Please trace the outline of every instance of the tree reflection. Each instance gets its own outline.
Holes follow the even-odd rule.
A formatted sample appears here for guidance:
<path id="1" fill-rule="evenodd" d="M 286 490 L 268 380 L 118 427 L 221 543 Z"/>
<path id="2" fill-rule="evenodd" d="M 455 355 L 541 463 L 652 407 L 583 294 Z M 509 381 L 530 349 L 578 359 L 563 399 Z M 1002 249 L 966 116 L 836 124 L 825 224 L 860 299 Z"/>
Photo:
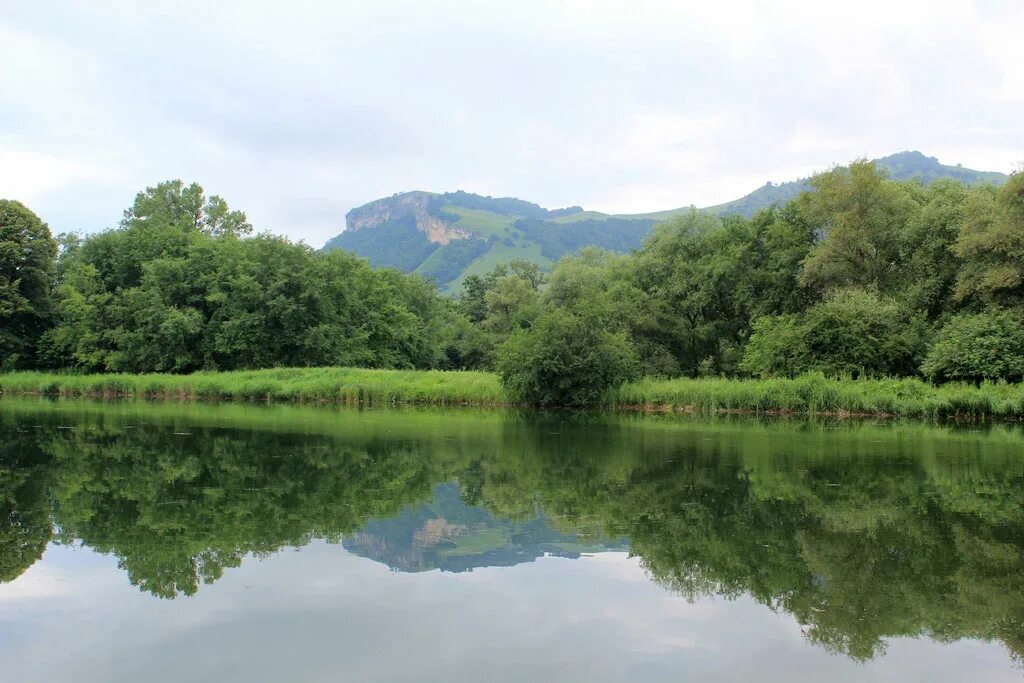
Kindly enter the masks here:
<path id="1" fill-rule="evenodd" d="M 418 416 L 408 423 L 398 414 L 372 429 L 339 415 L 341 434 L 194 425 L 185 430 L 168 424 L 132 425 L 95 416 L 59 430 L 59 416 L 3 417 L 0 453 L 0 580 L 11 581 L 40 557 L 56 526 L 63 541 L 75 540 L 116 557 L 133 584 L 161 598 L 190 595 L 251 555 L 262 556 L 319 539 L 340 540 L 386 562 L 402 539 L 419 539 L 419 555 L 401 555 L 408 567 L 472 566 L 474 562 L 512 562 L 537 556 L 529 544 L 603 544 L 623 537 L 655 581 L 690 597 L 746 595 L 797 618 L 809 639 L 834 652 L 865 660 L 884 652 L 885 638 L 922 635 L 945 642 L 967 637 L 1001 640 L 1018 659 L 1024 650 L 1024 461 L 1020 459 L 1020 433 L 1010 427 L 972 434 L 921 426 L 823 428 L 819 426 L 672 422 L 658 419 L 510 416 L 446 426 L 445 415 Z M 456 564 L 423 543 L 423 529 L 441 538 L 464 526 L 478 535 Z M 461 493 L 433 499 L 438 483 L 459 481 Z"/>

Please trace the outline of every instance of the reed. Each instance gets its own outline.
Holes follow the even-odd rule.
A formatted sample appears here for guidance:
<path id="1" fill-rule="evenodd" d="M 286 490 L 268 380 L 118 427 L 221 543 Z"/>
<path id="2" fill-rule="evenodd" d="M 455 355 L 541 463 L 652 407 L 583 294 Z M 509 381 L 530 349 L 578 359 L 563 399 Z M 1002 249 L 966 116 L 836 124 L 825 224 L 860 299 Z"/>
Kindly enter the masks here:
<path id="1" fill-rule="evenodd" d="M 965 384 L 934 385 L 914 378 L 888 379 L 831 379 L 819 374 L 809 374 L 794 378 L 758 379 L 691 378 L 671 379 L 646 378 L 626 384 L 606 395 L 605 404 L 611 407 L 627 407 L 663 410 L 684 410 L 696 412 L 732 412 L 858 415 L 889 415 L 930 419 L 995 417 L 1008 419 L 1024 417 L 1024 384 L 987 383 L 977 386 Z"/>
<path id="2" fill-rule="evenodd" d="M 68 374 L 25 372 L 0 374 L 0 393 L 15 395 L 46 395 L 66 397 L 273 401 L 382 405 L 401 404 L 501 406 L 509 404 L 497 375 L 488 372 L 389 370 L 346 368 L 285 368 L 277 369 L 183 375 L 151 374 Z M 597 407 L 616 410 L 637 409 L 710 413 L 807 414 L 866 416 L 888 415 L 928 419 L 979 418 L 1024 419 L 1024 385 L 999 383 L 934 385 L 917 379 L 831 379 L 817 373 L 790 379 L 644 378 L 609 391 Z"/>
<path id="3" fill-rule="evenodd" d="M 201 373 L 186 375 L 152 374 L 101 374 L 85 375 L 26 372 L 0 375 L 0 392 L 18 395 L 34 394 L 73 397 L 201 400 L 208 399 L 267 401 L 277 400 L 382 405 L 400 403 L 447 405 L 501 405 L 504 398 L 497 376 L 489 373 L 358 369 L 354 368 L 288 368 L 249 371 Z"/>

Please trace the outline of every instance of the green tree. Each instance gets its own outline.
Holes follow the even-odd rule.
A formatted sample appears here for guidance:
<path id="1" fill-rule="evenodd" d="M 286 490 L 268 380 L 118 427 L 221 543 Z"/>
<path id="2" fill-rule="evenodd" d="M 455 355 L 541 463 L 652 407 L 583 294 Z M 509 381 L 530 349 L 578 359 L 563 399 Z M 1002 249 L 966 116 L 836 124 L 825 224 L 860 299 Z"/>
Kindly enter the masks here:
<path id="1" fill-rule="evenodd" d="M 626 334 L 610 332 L 602 326 L 601 320 L 571 313 L 557 307 L 543 312 L 530 328 L 517 331 L 498 350 L 497 369 L 512 401 L 548 406 L 581 406 L 595 403 L 605 391 L 635 377 L 640 367 L 636 352 Z"/>
<path id="2" fill-rule="evenodd" d="M 34 360 L 37 341 L 49 324 L 52 312 L 50 292 L 50 281 L 56 255 L 56 245 L 47 226 L 33 212 L 17 201 L 0 200 L 0 369 L 30 366 Z"/>
<path id="3" fill-rule="evenodd" d="M 753 375 L 766 376 L 779 375 L 790 376 L 806 372 L 823 372 L 828 375 L 876 376 L 893 375 L 903 376 L 914 374 L 922 352 L 924 336 L 923 322 L 894 300 L 867 290 L 841 290 L 803 313 L 762 317 L 756 321 L 740 366 L 742 370 Z"/>
<path id="4" fill-rule="evenodd" d="M 445 354 L 449 362 L 458 362 L 457 367 L 468 369 L 490 369 L 495 365 L 494 350 L 515 331 L 529 326 L 537 314 L 541 287 L 545 279 L 537 264 L 518 259 L 507 263 L 499 264 L 485 276 L 471 275 L 465 278 L 457 309 L 472 326 L 467 326 L 461 321 L 449 317 L 450 328 L 446 333 Z"/>
<path id="5" fill-rule="evenodd" d="M 852 286 L 867 287 L 872 286 L 888 292 L 897 291 L 902 283 L 901 262 L 901 240 L 906 224 L 919 211 L 923 189 L 911 183 L 899 183 L 887 180 L 884 173 L 869 161 L 859 160 L 851 164 L 814 177 L 811 182 L 813 190 L 802 195 L 796 200 L 801 214 L 815 227 L 822 239 L 811 251 L 804 262 L 803 282 L 823 291 Z"/>
<path id="6" fill-rule="evenodd" d="M 317 253 L 307 246 L 269 235 L 245 237 L 244 216 L 216 197 L 205 200 L 201 187 L 172 181 L 141 192 L 119 228 L 90 237 L 62 258 L 57 285 L 57 326 L 48 332 L 40 347 L 49 364 L 93 370 L 151 372 L 183 372 L 289 366 L 348 365 L 370 367 L 430 368 L 441 364 L 442 310 L 435 288 L 419 276 L 407 276 L 392 270 L 374 270 L 364 261 L 344 252 Z"/>
<path id="7" fill-rule="evenodd" d="M 812 245 L 813 230 L 790 214 L 770 210 L 759 213 L 751 222 L 734 216 L 722 220 L 695 210 L 657 228 L 636 257 L 635 283 L 647 296 L 647 320 L 637 336 L 645 341 L 640 348 L 663 349 L 674 357 L 676 374 L 732 373 L 750 331 L 751 319 L 760 315 L 781 313 L 800 308 L 808 295 L 798 280 L 802 260 Z"/>
<path id="8" fill-rule="evenodd" d="M 949 312 L 953 303 L 953 293 L 961 262 L 953 250 L 964 219 L 964 208 L 970 194 L 987 193 L 987 188 L 969 190 L 958 182 L 941 178 L 928 186 L 921 210 L 910 218 L 905 229 L 902 262 L 905 276 L 905 287 L 900 295 L 910 308 L 924 312 L 930 320 L 934 320 Z"/>
<path id="9" fill-rule="evenodd" d="M 239 236 L 251 233 L 252 228 L 243 212 L 229 209 L 227 202 L 217 195 L 207 197 L 202 187 L 195 183 L 186 186 L 181 180 L 170 180 L 148 188 L 137 194 L 132 207 L 126 210 L 122 222 L 123 227 L 153 226 L 160 227 L 174 226 L 184 230 L 194 230 L 213 237 L 228 235 Z"/>
<path id="10" fill-rule="evenodd" d="M 965 207 L 965 221 L 955 246 L 956 253 L 964 261 L 956 285 L 956 295 L 961 300 L 975 299 L 983 303 L 1016 306 L 1024 305 L 1024 172 L 1016 172 L 998 192 L 992 190 L 972 193 L 971 200 Z"/>
<path id="11" fill-rule="evenodd" d="M 940 382 L 954 380 L 966 381 L 978 383 L 984 380 L 1002 380 L 1016 382 L 1024 381 L 1024 319 L 1020 312 L 997 309 L 978 314 L 966 314 L 953 317 L 941 329 L 921 366 L 922 373 L 930 379 Z"/>

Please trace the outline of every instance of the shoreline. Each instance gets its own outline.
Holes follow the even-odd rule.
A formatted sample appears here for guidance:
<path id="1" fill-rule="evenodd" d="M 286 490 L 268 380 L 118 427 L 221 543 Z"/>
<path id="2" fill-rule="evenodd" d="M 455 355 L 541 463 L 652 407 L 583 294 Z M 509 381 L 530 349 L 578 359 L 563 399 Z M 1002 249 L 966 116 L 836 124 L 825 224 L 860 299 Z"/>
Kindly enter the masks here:
<path id="1" fill-rule="evenodd" d="M 379 370 L 348 368 L 295 368 L 182 375 L 160 374 L 103 374 L 81 375 L 32 372 L 0 373 L 0 395 L 118 400 L 268 402 L 329 405 L 420 405 L 446 407 L 515 408 L 526 407 L 506 400 L 496 373 L 457 371 Z M 959 384 L 934 385 L 915 379 L 830 379 L 820 375 L 806 375 L 794 378 L 758 379 L 687 378 L 668 379 L 644 378 L 608 392 L 599 403 L 579 410 L 761 416 L 817 416 L 837 418 L 903 418 L 982 421 L 990 419 L 1017 421 L 1024 419 L 1024 385 L 986 384 L 979 386 Z"/>

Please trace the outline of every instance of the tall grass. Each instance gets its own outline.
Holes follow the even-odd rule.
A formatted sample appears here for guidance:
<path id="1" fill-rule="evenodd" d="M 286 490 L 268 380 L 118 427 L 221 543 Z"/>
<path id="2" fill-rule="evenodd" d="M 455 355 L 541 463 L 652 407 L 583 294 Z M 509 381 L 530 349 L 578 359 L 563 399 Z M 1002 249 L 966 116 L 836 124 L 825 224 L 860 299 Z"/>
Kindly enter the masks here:
<path id="1" fill-rule="evenodd" d="M 0 393 L 18 395 L 34 394 L 73 397 L 115 398 L 122 397 L 192 400 L 213 399 L 313 402 L 382 405 L 401 403 L 415 404 L 496 406 L 509 404 L 497 375 L 487 372 L 378 370 L 346 368 L 295 368 L 183 375 L 147 374 L 108 374 L 82 375 L 27 372 L 0 374 Z M 712 413 L 729 412 L 853 415 L 889 415 L 929 419 L 950 418 L 1024 419 L 1024 385 L 987 383 L 980 386 L 956 384 L 937 386 L 915 379 L 832 379 L 813 374 L 791 379 L 742 380 L 736 379 L 666 379 L 644 378 L 608 392 L 598 407 L 609 409 L 639 409 Z"/>
<path id="2" fill-rule="evenodd" d="M 611 407 L 625 407 L 702 412 L 731 412 L 872 415 L 895 415 L 920 418 L 1024 418 L 1024 384 L 987 383 L 977 386 L 962 384 L 933 385 L 913 378 L 893 379 L 831 379 L 819 374 L 809 374 L 795 378 L 746 380 L 710 378 L 702 379 L 662 379 L 646 378 L 624 385 L 606 395 L 605 404 Z"/>
<path id="3" fill-rule="evenodd" d="M 0 392 L 12 394 L 38 394 L 71 397 L 128 397 L 190 400 L 199 399 L 271 400 L 373 404 L 411 403 L 445 405 L 498 405 L 505 401 L 497 376 L 489 373 L 473 372 L 378 370 L 347 368 L 286 368 L 252 371 L 197 373 L 186 375 L 151 374 L 109 374 L 79 375 L 26 372 L 0 375 Z"/>

